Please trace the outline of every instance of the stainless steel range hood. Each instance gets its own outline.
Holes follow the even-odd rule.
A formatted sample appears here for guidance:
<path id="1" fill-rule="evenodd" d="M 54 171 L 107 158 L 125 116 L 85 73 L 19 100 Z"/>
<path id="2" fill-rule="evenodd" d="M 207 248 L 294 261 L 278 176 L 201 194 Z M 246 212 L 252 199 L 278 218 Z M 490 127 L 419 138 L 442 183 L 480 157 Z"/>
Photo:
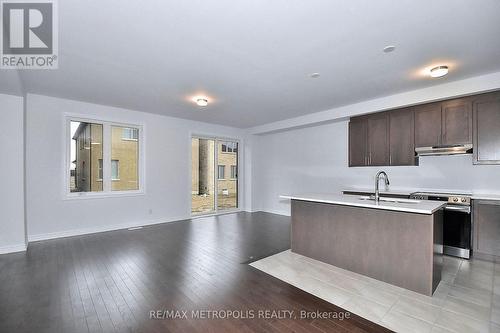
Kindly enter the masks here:
<path id="1" fill-rule="evenodd" d="M 467 144 L 465 145 L 445 145 L 441 146 L 423 147 L 419 147 L 415 149 L 416 155 L 419 156 L 428 156 L 445 155 L 472 154 L 472 144 Z"/>

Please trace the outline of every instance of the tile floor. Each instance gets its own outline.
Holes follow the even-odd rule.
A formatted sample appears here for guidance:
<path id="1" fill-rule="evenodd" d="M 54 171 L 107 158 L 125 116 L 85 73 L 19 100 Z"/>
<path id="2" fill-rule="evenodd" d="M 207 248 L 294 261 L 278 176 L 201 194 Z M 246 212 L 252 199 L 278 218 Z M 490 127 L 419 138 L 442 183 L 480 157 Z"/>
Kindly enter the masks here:
<path id="1" fill-rule="evenodd" d="M 463 260 L 452 257 L 445 257 L 442 280 L 432 298 L 404 289 L 293 253 L 288 250 L 252 263 L 252 266 L 327 301 L 397 332 L 440 332 L 444 333 L 457 332 L 500 332 L 500 264 L 477 260 Z"/>

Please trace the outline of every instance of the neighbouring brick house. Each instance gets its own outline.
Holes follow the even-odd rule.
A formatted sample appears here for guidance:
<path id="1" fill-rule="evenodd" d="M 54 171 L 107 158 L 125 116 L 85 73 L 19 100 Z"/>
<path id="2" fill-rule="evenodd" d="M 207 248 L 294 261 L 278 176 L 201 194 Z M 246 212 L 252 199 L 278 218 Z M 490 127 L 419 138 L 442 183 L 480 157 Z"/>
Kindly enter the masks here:
<path id="1" fill-rule="evenodd" d="M 82 122 L 79 125 L 73 137 L 75 141 L 76 151 L 75 167 L 74 176 L 72 187 L 72 192 L 94 192 L 103 190 L 103 129 L 102 125 Z M 112 140 L 111 145 L 111 186 L 112 190 L 130 190 L 139 189 L 138 164 L 139 145 L 138 142 L 138 130 L 134 128 L 129 128 L 116 126 L 112 126 L 111 135 Z"/>

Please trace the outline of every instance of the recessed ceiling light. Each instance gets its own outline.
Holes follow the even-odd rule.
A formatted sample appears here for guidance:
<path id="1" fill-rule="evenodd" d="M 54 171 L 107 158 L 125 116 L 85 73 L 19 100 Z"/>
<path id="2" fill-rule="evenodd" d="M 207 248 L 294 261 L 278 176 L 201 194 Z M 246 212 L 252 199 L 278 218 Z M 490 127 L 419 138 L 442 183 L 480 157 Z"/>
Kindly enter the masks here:
<path id="1" fill-rule="evenodd" d="M 441 65 L 443 66 L 438 66 L 431 69 L 429 74 L 430 74 L 431 77 L 436 78 L 444 76 L 449 72 L 448 66 Z"/>
<path id="2" fill-rule="evenodd" d="M 396 47 L 393 45 L 389 45 L 385 47 L 384 46 L 383 52 L 385 53 L 389 53 L 394 51 Z"/>
<path id="3" fill-rule="evenodd" d="M 313 73 L 309 75 L 311 76 L 309 77 L 314 78 L 319 78 L 320 77 L 320 73 Z"/>
<path id="4" fill-rule="evenodd" d="M 198 106 L 203 107 L 207 106 L 208 104 L 208 100 L 207 98 L 199 97 L 201 98 L 196 98 L 196 100 L 195 101 Z"/>

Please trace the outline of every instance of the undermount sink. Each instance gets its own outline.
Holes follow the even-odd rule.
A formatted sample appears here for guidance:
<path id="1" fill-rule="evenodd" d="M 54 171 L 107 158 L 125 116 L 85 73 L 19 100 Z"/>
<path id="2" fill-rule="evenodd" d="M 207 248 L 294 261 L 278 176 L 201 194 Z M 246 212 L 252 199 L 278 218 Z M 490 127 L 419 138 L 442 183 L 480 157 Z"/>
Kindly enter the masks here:
<path id="1" fill-rule="evenodd" d="M 420 200 L 408 199 L 400 198 L 396 198 L 380 197 L 379 201 L 382 202 L 402 203 L 415 204 L 422 202 Z M 361 200 L 368 201 L 375 201 L 375 200 L 374 196 L 361 196 L 357 199 Z"/>

